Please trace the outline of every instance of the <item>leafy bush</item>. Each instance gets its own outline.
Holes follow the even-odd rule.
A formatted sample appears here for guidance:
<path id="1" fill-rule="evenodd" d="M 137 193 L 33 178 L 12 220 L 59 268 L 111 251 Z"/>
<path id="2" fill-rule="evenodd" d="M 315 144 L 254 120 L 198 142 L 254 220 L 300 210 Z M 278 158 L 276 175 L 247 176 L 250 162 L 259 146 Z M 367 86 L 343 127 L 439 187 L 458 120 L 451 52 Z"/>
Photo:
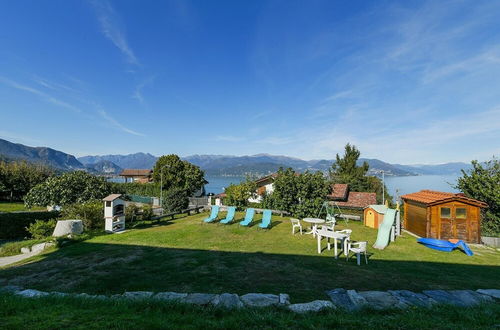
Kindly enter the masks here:
<path id="1" fill-rule="evenodd" d="M 160 185 L 156 183 L 139 183 L 135 182 L 133 183 L 111 183 L 113 192 L 116 193 L 131 195 L 136 195 L 152 197 L 160 197 Z"/>
<path id="2" fill-rule="evenodd" d="M 151 205 L 144 205 L 142 208 L 142 220 L 144 221 L 151 220 L 151 219 L 154 215 L 153 210 Z"/>
<path id="3" fill-rule="evenodd" d="M 83 171 L 76 171 L 63 174 L 63 175 L 49 178 L 43 183 L 37 185 L 31 189 L 25 198 L 25 204 L 29 207 L 34 205 L 43 206 L 49 206 L 58 205 L 63 206 L 76 203 L 83 203 L 97 199 L 101 199 L 110 194 L 112 190 L 112 185 L 106 181 L 103 177 L 98 177 Z"/>
<path id="4" fill-rule="evenodd" d="M 51 236 L 55 228 L 56 224 L 56 220 L 52 219 L 47 221 L 37 220 L 26 228 L 27 230 L 31 235 L 34 239 L 43 239 Z"/>
<path id="5" fill-rule="evenodd" d="M 104 228 L 104 205 L 102 201 L 98 200 L 92 200 L 87 202 L 81 203 L 76 203 L 64 206 L 62 210 L 61 215 L 64 219 L 77 219 L 82 220 L 85 230 L 100 229 Z"/>
<path id="6" fill-rule="evenodd" d="M 189 206 L 189 201 L 187 192 L 181 188 L 172 188 L 164 193 L 163 203 L 163 207 L 166 212 L 177 212 L 181 211 L 185 209 Z"/>
<path id="7" fill-rule="evenodd" d="M 225 201 L 224 201 L 226 205 L 230 205 L 235 206 L 240 209 L 248 205 L 248 199 L 252 197 L 255 193 L 257 188 L 255 182 L 247 178 L 247 180 L 239 184 L 232 184 L 228 186 L 225 190 L 226 196 Z"/>
<path id="8" fill-rule="evenodd" d="M 0 200 L 18 201 L 22 201 L 23 197 L 29 192 L 29 190 L 38 184 L 42 183 L 49 177 L 54 174 L 53 170 L 47 166 L 39 164 L 32 164 L 25 161 L 20 161 L 8 162 L 0 161 Z"/>
<path id="9" fill-rule="evenodd" d="M 139 212 L 139 208 L 134 204 L 128 204 L 125 209 L 125 221 L 128 222 L 132 222 L 136 220 L 137 220 L 137 216 Z"/>
<path id="10" fill-rule="evenodd" d="M 57 211 L 37 211 L 35 212 L 26 212 L 4 213 L 0 213 L 0 239 L 17 239 L 26 237 L 31 235 L 26 229 L 29 225 L 37 220 L 46 221 L 50 219 L 54 219 L 58 218 L 60 213 Z"/>
<path id="11" fill-rule="evenodd" d="M 169 155 L 165 155 L 158 158 L 153 170 L 153 179 L 156 184 L 163 183 L 163 190 L 169 190 L 175 188 L 186 190 L 187 196 L 190 196 L 199 190 L 202 189 L 207 182 L 204 178 L 204 172 L 199 167 L 194 165 L 187 161 L 182 160 L 176 155 L 173 154 Z"/>

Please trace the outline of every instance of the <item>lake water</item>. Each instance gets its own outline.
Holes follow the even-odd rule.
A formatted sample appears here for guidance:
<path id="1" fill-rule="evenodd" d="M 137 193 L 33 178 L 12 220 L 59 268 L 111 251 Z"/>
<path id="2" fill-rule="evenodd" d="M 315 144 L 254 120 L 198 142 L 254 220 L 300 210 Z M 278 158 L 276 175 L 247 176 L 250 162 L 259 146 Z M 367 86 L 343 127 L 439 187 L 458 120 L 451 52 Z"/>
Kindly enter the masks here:
<path id="1" fill-rule="evenodd" d="M 395 197 L 398 189 L 398 196 L 405 194 L 419 191 L 425 189 L 452 192 L 457 192 L 450 184 L 455 184 L 459 175 L 423 175 L 419 176 L 387 177 L 385 177 L 385 183 L 390 194 Z M 245 180 L 245 177 L 219 177 L 213 176 L 215 177 L 205 177 L 209 183 L 205 187 L 207 193 L 211 192 L 216 194 L 223 192 L 223 188 L 227 187 L 232 183 L 236 184 Z"/>

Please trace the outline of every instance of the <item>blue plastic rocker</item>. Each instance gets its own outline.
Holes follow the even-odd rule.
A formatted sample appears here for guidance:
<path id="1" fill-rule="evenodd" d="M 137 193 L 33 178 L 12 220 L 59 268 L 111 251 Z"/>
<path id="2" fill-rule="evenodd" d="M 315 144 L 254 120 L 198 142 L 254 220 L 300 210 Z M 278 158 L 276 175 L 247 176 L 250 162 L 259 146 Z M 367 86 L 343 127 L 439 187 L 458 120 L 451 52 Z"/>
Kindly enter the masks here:
<path id="1" fill-rule="evenodd" d="M 221 220 L 220 223 L 224 224 L 228 224 L 233 221 L 235 215 L 236 207 L 228 207 L 227 210 L 226 218 Z"/>
<path id="2" fill-rule="evenodd" d="M 211 207 L 211 213 L 209 217 L 203 220 L 205 223 L 209 223 L 213 222 L 217 219 L 219 211 L 219 206 L 217 205 Z"/>
<path id="3" fill-rule="evenodd" d="M 245 217 L 244 220 L 239 223 L 240 225 L 245 226 L 250 226 L 248 225 L 252 222 L 254 214 L 255 214 L 255 210 L 252 208 L 248 208 L 246 211 Z"/>
<path id="4" fill-rule="evenodd" d="M 271 210 L 264 210 L 263 213 L 262 221 L 259 225 L 260 228 L 265 229 L 269 229 L 271 224 L 271 220 L 272 214 Z"/>

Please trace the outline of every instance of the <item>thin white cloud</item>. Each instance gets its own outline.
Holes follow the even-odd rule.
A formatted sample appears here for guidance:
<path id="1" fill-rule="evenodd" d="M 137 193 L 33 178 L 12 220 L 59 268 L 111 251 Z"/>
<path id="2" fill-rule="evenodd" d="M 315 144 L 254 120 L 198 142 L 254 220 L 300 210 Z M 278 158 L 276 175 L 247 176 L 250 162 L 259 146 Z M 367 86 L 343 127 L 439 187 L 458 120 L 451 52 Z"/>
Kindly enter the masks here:
<path id="1" fill-rule="evenodd" d="M 95 9 L 99 21 L 101 26 L 101 31 L 104 35 L 107 38 L 120 50 L 130 64 L 138 65 L 140 64 L 131 47 L 129 46 L 124 29 L 120 22 L 120 18 L 114 9 L 108 1 L 104 0 L 100 1 L 91 1 L 91 3 Z"/>
<path id="2" fill-rule="evenodd" d="M 145 136 L 144 134 L 137 132 L 126 127 L 121 124 L 116 120 L 105 112 L 104 110 L 100 109 L 98 112 L 101 117 L 106 120 L 108 124 L 117 129 L 127 133 L 130 134 L 138 136 Z"/>
<path id="3" fill-rule="evenodd" d="M 32 80 L 41 86 L 46 87 L 44 88 L 50 89 L 56 91 L 67 91 L 75 93 L 79 92 L 75 89 L 69 86 L 57 82 L 49 81 L 49 80 L 35 75 Z"/>
<path id="4" fill-rule="evenodd" d="M 24 85 L 18 83 L 7 78 L 0 76 L 0 82 L 12 88 L 27 92 L 37 96 L 43 99 L 48 102 L 63 108 L 77 112 L 81 112 L 81 110 L 74 106 L 50 95 L 37 89 Z"/>
<path id="5" fill-rule="evenodd" d="M 239 142 L 243 140 L 243 138 L 242 137 L 232 136 L 222 135 L 218 135 L 220 136 L 216 136 L 213 140 L 215 141 L 222 142 Z"/>
<path id="6" fill-rule="evenodd" d="M 145 104 L 145 100 L 143 94 L 143 90 L 147 85 L 152 84 L 155 78 L 155 76 L 150 76 L 137 85 L 133 93 L 132 98 L 134 98 L 138 100 L 141 104 Z"/>

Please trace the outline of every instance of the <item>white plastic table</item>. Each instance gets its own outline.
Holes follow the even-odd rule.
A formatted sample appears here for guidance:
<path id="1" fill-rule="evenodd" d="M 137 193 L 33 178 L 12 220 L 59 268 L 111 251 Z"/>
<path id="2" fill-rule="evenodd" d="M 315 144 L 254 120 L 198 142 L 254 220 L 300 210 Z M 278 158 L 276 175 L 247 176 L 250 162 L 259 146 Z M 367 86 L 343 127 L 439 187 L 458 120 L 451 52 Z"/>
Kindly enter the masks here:
<path id="1" fill-rule="evenodd" d="M 334 238 L 334 256 L 336 260 L 338 258 L 337 245 L 337 239 L 341 239 L 344 254 L 347 255 L 348 252 L 347 245 L 350 238 L 350 232 L 344 231 L 334 231 L 323 228 L 316 231 L 318 246 L 318 253 L 321 254 L 321 240 L 323 237 L 328 238 Z M 328 243 L 328 250 L 330 250 L 330 243 Z"/>
<path id="2" fill-rule="evenodd" d="M 317 226 L 318 224 L 322 224 L 326 222 L 326 220 L 317 218 L 304 218 L 303 221 L 306 222 L 311 223 L 312 225 L 312 229 L 308 232 L 305 234 L 312 234 L 314 238 L 315 235 L 316 237 Z"/>

